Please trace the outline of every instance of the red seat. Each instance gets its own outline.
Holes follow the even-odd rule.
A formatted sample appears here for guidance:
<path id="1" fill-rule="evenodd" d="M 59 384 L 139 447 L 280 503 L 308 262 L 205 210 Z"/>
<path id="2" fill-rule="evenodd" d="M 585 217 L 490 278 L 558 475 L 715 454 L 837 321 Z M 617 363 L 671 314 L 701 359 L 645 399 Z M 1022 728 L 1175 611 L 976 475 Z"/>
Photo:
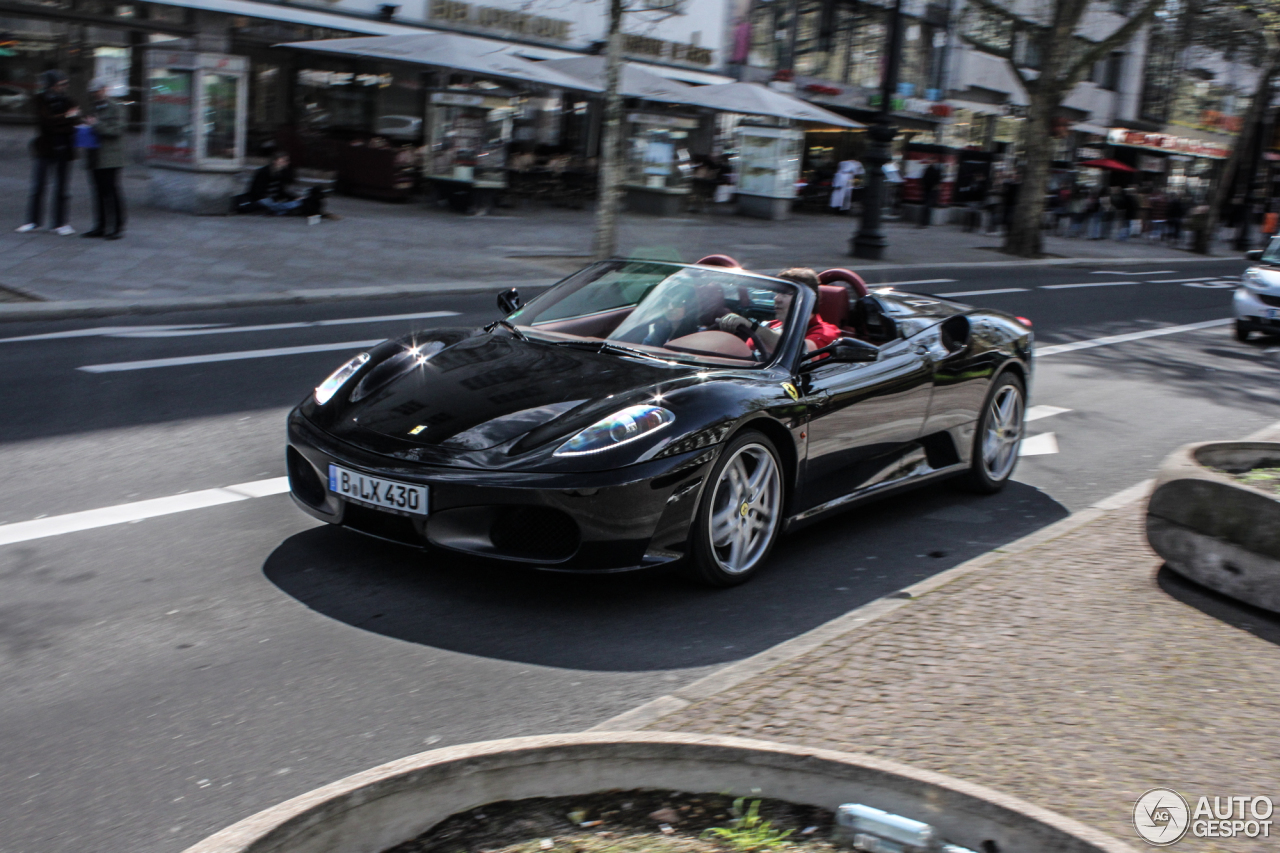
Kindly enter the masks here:
<path id="1" fill-rule="evenodd" d="M 833 284 L 839 282 L 844 282 L 850 286 L 858 298 L 868 295 L 869 290 L 863 279 L 856 273 L 850 270 L 842 268 L 827 269 L 818 275 L 821 284 Z"/>
<path id="2" fill-rule="evenodd" d="M 730 268 L 735 269 L 741 269 L 741 265 L 736 260 L 729 256 L 721 254 L 713 254 L 704 257 L 696 262 L 697 265 L 713 266 Z"/>
<path id="3" fill-rule="evenodd" d="M 826 322 L 843 329 L 849 327 L 849 289 L 843 285 L 830 285 L 824 284 L 819 287 L 817 307 L 817 313 Z"/>

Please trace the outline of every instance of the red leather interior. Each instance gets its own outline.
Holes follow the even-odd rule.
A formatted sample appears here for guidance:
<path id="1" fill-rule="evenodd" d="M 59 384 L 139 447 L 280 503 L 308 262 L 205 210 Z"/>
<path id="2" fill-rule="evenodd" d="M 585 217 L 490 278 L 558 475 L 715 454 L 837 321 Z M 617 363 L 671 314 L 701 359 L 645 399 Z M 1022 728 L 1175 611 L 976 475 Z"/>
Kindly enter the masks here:
<path id="1" fill-rule="evenodd" d="M 846 328 L 850 326 L 849 288 L 842 284 L 836 285 L 823 284 L 819 288 L 817 312 L 823 320 L 841 328 Z"/>
<path id="2" fill-rule="evenodd" d="M 625 306 L 617 309 L 579 317 L 574 317 L 536 324 L 536 328 L 548 331 L 597 338 L 604 338 L 614 331 L 633 310 L 633 306 Z"/>
<path id="3" fill-rule="evenodd" d="M 676 351 L 715 355 L 749 360 L 753 359 L 753 352 L 749 345 L 731 333 L 719 331 L 703 331 L 670 340 L 664 346 L 668 349 Z"/>
<path id="4" fill-rule="evenodd" d="M 697 265 L 716 266 L 737 269 L 741 268 L 740 264 L 730 256 L 719 254 L 712 254 L 704 257 L 696 262 Z"/>
<path id="5" fill-rule="evenodd" d="M 834 284 L 842 282 L 847 284 L 851 287 L 858 298 L 868 295 L 869 290 L 863 279 L 856 273 L 850 270 L 842 268 L 833 268 L 821 272 L 818 277 L 822 284 Z"/>

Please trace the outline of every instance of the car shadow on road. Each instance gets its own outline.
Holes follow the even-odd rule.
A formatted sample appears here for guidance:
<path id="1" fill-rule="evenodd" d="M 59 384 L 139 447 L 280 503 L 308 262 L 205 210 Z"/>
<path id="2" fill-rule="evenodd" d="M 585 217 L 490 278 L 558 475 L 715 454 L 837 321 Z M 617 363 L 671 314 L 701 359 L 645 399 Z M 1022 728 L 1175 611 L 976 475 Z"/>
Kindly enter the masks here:
<path id="1" fill-rule="evenodd" d="M 1244 631 L 1273 644 L 1280 645 L 1280 615 L 1241 602 L 1198 584 L 1178 574 L 1165 565 L 1160 568 L 1156 576 L 1157 583 L 1164 592 L 1176 600 L 1228 625 Z"/>
<path id="2" fill-rule="evenodd" d="M 507 568 L 439 551 L 424 552 L 387 543 L 328 526 L 299 533 L 282 543 L 267 559 L 263 573 L 283 591 L 317 612 L 352 626 L 408 642 L 474 655 L 547 666 L 596 671 L 645 671 L 699 667 L 738 660 L 789 639 L 842 614 L 1032 532 L 1067 515 L 1067 510 L 1042 492 L 1016 481 L 998 495 L 979 498 L 942 483 L 844 513 L 780 540 L 765 570 L 750 582 L 734 589 L 713 590 L 695 586 L 673 570 L 603 575 L 574 575 Z"/>

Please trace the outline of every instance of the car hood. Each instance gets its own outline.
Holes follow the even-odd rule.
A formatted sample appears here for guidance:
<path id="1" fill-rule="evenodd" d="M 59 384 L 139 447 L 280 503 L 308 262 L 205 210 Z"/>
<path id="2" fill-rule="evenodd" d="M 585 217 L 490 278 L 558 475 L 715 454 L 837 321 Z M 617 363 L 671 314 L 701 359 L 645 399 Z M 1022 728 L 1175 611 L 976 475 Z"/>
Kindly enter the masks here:
<path id="1" fill-rule="evenodd" d="M 404 353 L 413 345 L 421 355 L 405 357 L 397 353 L 381 361 L 355 382 L 345 404 L 330 418 L 326 428 L 337 437 L 379 452 L 419 459 L 445 459 L 507 445 L 554 421 L 585 426 L 629 404 L 628 394 L 692 375 L 697 368 L 645 361 L 535 341 L 524 341 L 500 332 L 450 340 L 396 342 Z"/>

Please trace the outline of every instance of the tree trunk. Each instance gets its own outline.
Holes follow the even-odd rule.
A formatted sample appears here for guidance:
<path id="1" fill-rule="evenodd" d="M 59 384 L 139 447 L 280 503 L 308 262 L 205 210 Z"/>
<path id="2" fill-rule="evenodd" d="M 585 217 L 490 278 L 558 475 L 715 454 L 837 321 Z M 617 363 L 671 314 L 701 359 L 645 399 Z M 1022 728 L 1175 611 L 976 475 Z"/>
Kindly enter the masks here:
<path id="1" fill-rule="evenodd" d="M 1219 223 L 1221 211 L 1237 182 L 1236 178 L 1245 155 L 1251 147 L 1250 142 L 1269 99 L 1270 81 L 1280 65 L 1280 52 L 1273 49 L 1267 53 L 1262 65 L 1256 89 L 1228 158 L 1224 165 L 1215 191 L 1209 202 L 1209 209 L 1203 225 L 1194 235 L 1193 251 L 1202 254 L 1210 254 Z"/>
<path id="2" fill-rule="evenodd" d="M 594 260 L 604 260 L 617 254 L 617 213 L 621 192 L 620 164 L 622 125 L 622 98 L 619 88 L 620 75 L 623 63 L 623 42 L 621 28 L 624 0 L 610 0 L 606 54 L 606 83 L 604 116 L 599 165 L 597 203 L 593 250 Z"/>
<path id="3" fill-rule="evenodd" d="M 1022 257 L 1033 258 L 1042 255 L 1042 222 L 1045 203 L 1045 195 L 1052 157 L 1051 118 L 1058 99 L 1047 94 L 1033 95 L 1028 117 L 1023 129 L 1024 137 L 1025 165 L 1015 209 L 1006 238 L 1004 249 L 1007 253 Z"/>

